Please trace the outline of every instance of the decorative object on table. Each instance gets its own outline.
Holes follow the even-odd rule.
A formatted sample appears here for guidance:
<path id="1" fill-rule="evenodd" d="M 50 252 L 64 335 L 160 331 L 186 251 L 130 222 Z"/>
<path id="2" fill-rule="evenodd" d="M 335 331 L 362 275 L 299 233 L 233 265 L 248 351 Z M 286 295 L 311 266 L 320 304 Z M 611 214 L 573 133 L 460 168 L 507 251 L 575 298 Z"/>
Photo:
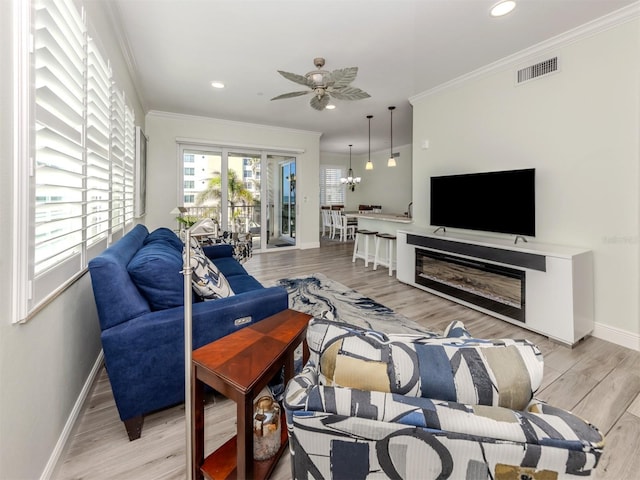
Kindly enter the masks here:
<path id="1" fill-rule="evenodd" d="M 365 166 L 365 170 L 373 170 L 373 164 L 371 160 L 371 118 L 373 118 L 373 115 L 367 115 L 368 123 L 369 127 L 368 128 L 368 160 Z"/>
<path id="2" fill-rule="evenodd" d="M 347 188 L 353 192 L 355 190 L 355 186 L 361 182 L 361 177 L 355 177 L 353 171 L 351 164 L 352 156 L 352 144 L 349 145 L 349 168 L 348 173 L 346 178 L 344 177 L 340 179 L 341 184 L 346 184 Z"/>
<path id="3" fill-rule="evenodd" d="M 272 457 L 278 453 L 281 445 L 281 422 L 280 407 L 271 395 L 261 395 L 254 404 L 253 425 L 253 456 L 255 460 L 265 460 Z"/>
<path id="4" fill-rule="evenodd" d="M 396 166 L 396 162 L 395 157 L 393 151 L 393 110 L 397 107 L 393 106 L 389 106 L 388 108 L 390 112 L 390 156 L 388 160 L 387 166 L 390 167 L 394 167 Z"/>
<path id="5" fill-rule="evenodd" d="M 370 97 L 369 94 L 358 88 L 350 86 L 350 83 L 354 81 L 357 75 L 358 67 L 350 67 L 342 69 L 338 69 L 331 72 L 322 69 L 325 63 L 325 58 L 318 57 L 314 59 L 314 64 L 318 70 L 311 71 L 303 75 L 277 70 L 283 77 L 294 82 L 310 88 L 310 90 L 298 91 L 286 93 L 270 99 L 275 100 L 291 98 L 308 94 L 313 94 L 310 104 L 313 108 L 320 111 L 325 109 L 329 103 L 331 97 L 341 100 L 358 100 Z"/>

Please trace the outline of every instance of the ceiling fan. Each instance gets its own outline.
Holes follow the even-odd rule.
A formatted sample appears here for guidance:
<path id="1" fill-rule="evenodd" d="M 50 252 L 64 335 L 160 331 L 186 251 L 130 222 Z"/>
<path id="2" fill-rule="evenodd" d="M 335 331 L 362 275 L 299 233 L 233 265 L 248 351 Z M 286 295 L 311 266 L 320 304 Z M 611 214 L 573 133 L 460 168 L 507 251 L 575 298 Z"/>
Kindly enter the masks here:
<path id="1" fill-rule="evenodd" d="M 314 59 L 314 65 L 318 68 L 304 75 L 300 75 L 279 70 L 277 71 L 285 78 L 299 84 L 309 87 L 310 90 L 290 92 L 275 97 L 270 100 L 276 100 L 296 97 L 312 93 L 314 95 L 309 104 L 316 110 L 324 110 L 329 103 L 331 97 L 341 100 L 358 100 L 370 97 L 369 94 L 358 88 L 348 85 L 355 80 L 358 71 L 358 67 L 350 67 L 342 69 L 338 69 L 331 72 L 322 69 L 325 63 L 325 58 L 318 57 Z"/>

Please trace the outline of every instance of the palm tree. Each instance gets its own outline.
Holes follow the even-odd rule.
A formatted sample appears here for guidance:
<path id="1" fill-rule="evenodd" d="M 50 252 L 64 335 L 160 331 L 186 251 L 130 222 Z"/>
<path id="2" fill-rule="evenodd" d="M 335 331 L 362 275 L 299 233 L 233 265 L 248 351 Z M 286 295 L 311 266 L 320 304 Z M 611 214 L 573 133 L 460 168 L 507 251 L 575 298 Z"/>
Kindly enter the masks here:
<path id="1" fill-rule="evenodd" d="M 253 194 L 245 188 L 244 182 L 239 178 L 238 173 L 234 170 L 228 170 L 227 189 L 227 199 L 228 205 L 231 211 L 231 218 L 236 219 L 243 213 L 239 211 L 235 212 L 235 207 L 241 205 L 245 207 L 254 203 Z M 196 205 L 204 205 L 211 200 L 219 204 L 222 196 L 222 182 L 220 172 L 214 172 L 214 176 L 209 181 L 206 189 L 197 194 Z"/>

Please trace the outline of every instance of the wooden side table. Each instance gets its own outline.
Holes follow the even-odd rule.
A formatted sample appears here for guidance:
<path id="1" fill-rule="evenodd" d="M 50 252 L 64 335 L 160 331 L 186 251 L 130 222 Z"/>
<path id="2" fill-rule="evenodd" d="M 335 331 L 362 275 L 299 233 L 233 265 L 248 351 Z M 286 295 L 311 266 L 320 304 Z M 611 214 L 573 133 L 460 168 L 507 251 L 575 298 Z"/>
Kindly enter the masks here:
<path id="1" fill-rule="evenodd" d="M 280 450 L 273 458 L 261 461 L 253 461 L 253 400 L 284 365 L 285 371 L 285 384 L 292 378 L 294 371 L 294 350 L 303 342 L 303 361 L 309 357 L 305 337 L 307 324 L 312 317 L 304 313 L 288 309 L 233 333 L 194 351 L 192 361 L 192 415 L 193 479 L 268 478 L 287 445 L 288 439 L 285 419 L 281 417 L 282 439 Z M 208 385 L 237 403 L 237 435 L 231 439 L 205 459 L 204 454 L 204 385 Z"/>

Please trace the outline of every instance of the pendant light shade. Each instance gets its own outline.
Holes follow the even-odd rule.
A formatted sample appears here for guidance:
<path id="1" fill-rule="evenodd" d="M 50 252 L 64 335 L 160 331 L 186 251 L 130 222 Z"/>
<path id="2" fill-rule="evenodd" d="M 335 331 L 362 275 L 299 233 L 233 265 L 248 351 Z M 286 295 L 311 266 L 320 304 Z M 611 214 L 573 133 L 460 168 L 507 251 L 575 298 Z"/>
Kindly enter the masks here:
<path id="1" fill-rule="evenodd" d="M 373 170 L 373 165 L 371 159 L 371 118 L 373 118 L 373 115 L 367 115 L 366 119 L 367 118 L 369 122 L 369 139 L 368 156 L 368 160 L 365 167 L 366 170 Z"/>
<path id="2" fill-rule="evenodd" d="M 349 150 L 350 157 L 348 174 L 346 178 L 341 178 L 340 180 L 342 184 L 346 184 L 347 188 L 353 192 L 355 190 L 355 186 L 361 182 L 361 177 L 355 177 L 351 165 L 351 161 L 352 143 L 349 146 L 350 152 Z"/>
<path id="3" fill-rule="evenodd" d="M 393 106 L 389 106 L 388 108 L 390 112 L 390 156 L 387 165 L 389 167 L 395 167 L 396 165 L 396 161 L 394 156 L 393 155 L 393 110 L 397 107 Z"/>

